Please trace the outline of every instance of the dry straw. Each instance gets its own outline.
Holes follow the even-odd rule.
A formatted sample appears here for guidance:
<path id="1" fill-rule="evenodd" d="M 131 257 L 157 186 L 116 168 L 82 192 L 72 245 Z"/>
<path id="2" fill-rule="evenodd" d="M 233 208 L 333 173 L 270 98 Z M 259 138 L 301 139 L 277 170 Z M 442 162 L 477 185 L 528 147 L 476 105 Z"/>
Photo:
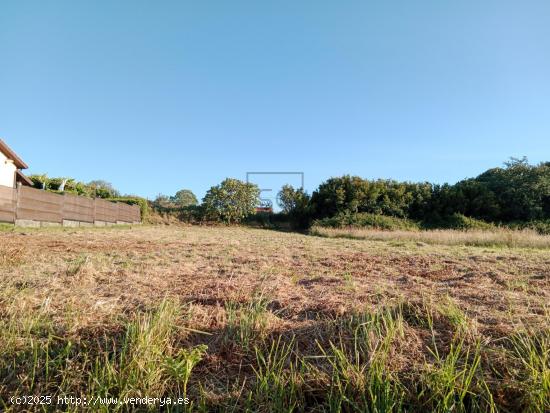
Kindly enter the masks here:
<path id="1" fill-rule="evenodd" d="M 523 230 L 499 229 L 491 231 L 473 230 L 466 231 L 454 230 L 405 231 L 387 231 L 372 229 L 352 228 L 354 227 L 333 229 L 316 226 L 311 229 L 310 233 L 314 235 L 332 238 L 342 238 L 359 239 L 377 241 L 401 241 L 422 242 L 430 244 L 451 245 L 484 246 L 482 247 L 501 246 L 515 248 L 550 248 L 550 236 L 546 235 L 541 235 L 532 230 Z"/>

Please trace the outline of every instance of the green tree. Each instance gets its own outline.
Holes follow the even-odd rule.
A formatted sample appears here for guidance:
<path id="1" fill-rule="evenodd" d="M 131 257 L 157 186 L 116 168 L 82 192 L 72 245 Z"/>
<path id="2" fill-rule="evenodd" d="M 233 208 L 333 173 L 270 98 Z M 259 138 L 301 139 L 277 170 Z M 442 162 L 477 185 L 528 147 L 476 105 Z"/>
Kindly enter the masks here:
<path id="1" fill-rule="evenodd" d="M 465 179 L 453 185 L 435 186 L 430 200 L 425 207 L 425 217 L 432 221 L 437 221 L 458 213 L 473 218 L 496 222 L 504 222 L 542 220 L 550 218 L 550 162 L 542 163 L 538 165 L 530 165 L 525 158 L 512 158 L 504 164 L 504 168 L 493 168 L 486 171 L 474 178 Z"/>
<path id="2" fill-rule="evenodd" d="M 319 186 L 317 190 L 313 192 L 312 199 L 312 204 L 317 218 L 321 218 L 333 216 L 337 214 L 346 212 L 355 213 L 360 212 L 360 206 L 368 206 L 376 197 L 377 193 L 369 193 L 369 189 L 377 190 L 374 188 L 369 188 L 369 182 L 357 176 L 346 175 L 341 177 L 330 178 Z"/>
<path id="3" fill-rule="evenodd" d="M 120 196 L 120 192 L 116 189 L 114 187 L 111 183 L 103 180 L 92 180 L 87 185 L 92 191 L 92 195 L 99 198 L 112 198 Z"/>
<path id="4" fill-rule="evenodd" d="M 255 212 L 255 208 L 259 203 L 260 189 L 255 185 L 250 183 L 246 183 L 236 179 L 227 178 L 220 184 L 210 188 L 203 199 L 203 205 L 207 217 L 225 222 L 229 224 L 238 222 Z"/>
<path id="5" fill-rule="evenodd" d="M 304 188 L 295 189 L 290 185 L 284 185 L 278 193 L 277 198 L 277 203 L 281 208 L 283 213 L 286 213 L 293 227 L 298 228 L 305 228 L 309 226 L 311 219 L 311 202 L 310 204 L 311 197 L 302 189 Z"/>
<path id="6" fill-rule="evenodd" d="M 309 201 L 309 197 L 302 188 L 295 189 L 290 185 L 284 185 L 278 193 L 277 198 L 277 203 L 282 210 L 283 213 L 291 213 L 291 212 L 304 207 Z"/>
<path id="7" fill-rule="evenodd" d="M 174 206 L 171 200 L 171 197 L 168 196 L 163 194 L 158 194 L 156 197 L 152 202 L 155 207 L 166 208 L 173 208 Z"/>
<path id="8" fill-rule="evenodd" d="M 179 207 L 183 207 L 194 206 L 198 204 L 198 201 L 194 193 L 190 190 L 186 189 L 182 189 L 175 194 L 171 199 L 174 204 Z"/>
<path id="9" fill-rule="evenodd" d="M 550 169 L 546 164 L 530 165 L 525 157 L 520 159 L 512 158 L 505 164 L 505 168 L 492 168 L 479 176 L 474 180 L 484 187 L 486 191 L 491 192 L 498 206 L 499 213 L 488 219 L 502 221 L 525 220 L 532 220 L 550 218 L 545 212 L 546 208 L 546 201 L 550 195 Z"/>
<path id="10" fill-rule="evenodd" d="M 332 178 L 322 183 L 312 196 L 311 200 L 313 212 L 316 218 L 330 217 L 339 214 L 354 214 L 363 212 L 405 218 L 410 217 L 421 218 L 429 203 L 432 193 L 432 185 L 428 183 L 420 183 L 400 182 L 392 180 L 381 180 L 369 181 L 356 176 L 346 176 Z"/>

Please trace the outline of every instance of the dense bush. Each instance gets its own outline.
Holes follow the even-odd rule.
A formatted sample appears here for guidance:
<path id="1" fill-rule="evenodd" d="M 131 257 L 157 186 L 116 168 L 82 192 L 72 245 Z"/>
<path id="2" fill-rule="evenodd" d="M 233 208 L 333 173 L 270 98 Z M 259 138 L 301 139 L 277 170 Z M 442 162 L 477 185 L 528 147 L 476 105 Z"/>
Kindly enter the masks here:
<path id="1" fill-rule="evenodd" d="M 289 215 L 282 212 L 277 213 L 261 211 L 248 216 L 243 222 L 247 225 L 254 227 L 259 227 L 286 231 L 293 230 L 301 230 L 307 228 L 298 227 L 293 220 Z"/>
<path id="2" fill-rule="evenodd" d="M 464 230 L 490 230 L 496 228 L 494 224 L 490 223 L 480 220 L 465 216 L 459 213 L 455 213 L 448 216 L 446 216 L 437 220 L 427 221 L 423 221 L 423 227 L 430 229 L 435 228 L 451 229 Z"/>
<path id="3" fill-rule="evenodd" d="M 391 180 L 383 180 L 369 181 L 356 176 L 346 176 L 329 179 L 320 185 L 311 198 L 311 214 L 318 219 L 344 214 L 369 213 L 425 221 L 431 225 L 458 228 L 489 228 L 489 225 L 480 221 L 499 223 L 542 221 L 550 219 L 550 162 L 542 163 L 536 166 L 528 164 L 526 159 L 512 159 L 502 168 L 493 168 L 474 178 L 464 180 L 452 185 L 434 185 L 427 183 L 398 182 Z M 538 224 L 538 228 L 544 228 L 546 224 Z"/>
<path id="4" fill-rule="evenodd" d="M 204 211 L 204 207 L 201 205 L 191 205 L 179 208 L 177 214 L 179 220 L 184 222 L 191 223 L 198 223 L 204 220 L 205 215 Z"/>
<path id="5" fill-rule="evenodd" d="M 437 220 L 438 217 L 443 217 L 458 213 L 471 217 L 492 222 L 499 222 L 528 221 L 550 219 L 550 162 L 542 163 L 536 166 L 530 165 L 525 158 L 520 160 L 513 159 L 505 164 L 505 168 L 493 168 L 474 178 L 463 180 L 454 185 L 435 186 L 431 201 L 426 210 L 426 218 Z"/>
<path id="6" fill-rule="evenodd" d="M 62 192 L 72 193 L 73 194 L 85 196 L 92 196 L 93 191 L 85 184 L 81 182 L 76 181 L 71 178 L 48 178 L 45 174 L 39 175 L 30 175 L 29 178 L 33 183 L 33 186 L 38 189 L 43 189 L 51 191 L 60 191 L 64 182 L 64 188 Z"/>
<path id="7" fill-rule="evenodd" d="M 369 181 L 356 176 L 347 176 L 332 178 L 321 184 L 311 197 L 312 211 L 315 218 L 330 217 L 340 213 L 353 213 L 365 212 L 380 215 L 394 216 L 404 218 L 417 218 L 421 216 L 430 200 L 432 193 L 432 185 L 428 183 L 419 183 L 399 182 L 391 180 L 383 180 Z"/>
<path id="8" fill-rule="evenodd" d="M 251 226 L 265 228 L 275 228 L 275 226 L 271 219 L 277 214 L 275 214 L 263 211 L 260 211 L 246 217 L 243 222 L 248 225 Z"/>
<path id="9" fill-rule="evenodd" d="M 343 213 L 330 217 L 314 221 L 314 225 L 324 227 L 338 228 L 350 226 L 354 227 L 380 229 L 385 230 L 416 230 L 420 229 L 418 223 L 408 219 L 380 215 L 368 213 L 357 213 L 353 214 Z"/>
<path id="10" fill-rule="evenodd" d="M 151 217 L 150 222 L 155 223 L 163 223 L 167 224 L 180 222 L 190 224 L 198 224 L 205 221 L 204 207 L 201 205 L 192 205 L 184 207 L 168 207 L 159 205 L 154 201 L 150 203 L 151 212 L 150 217 Z"/>
<path id="11" fill-rule="evenodd" d="M 102 198 L 107 199 L 119 197 L 120 193 L 108 182 L 101 180 L 92 181 L 87 184 L 76 180 L 72 178 L 58 177 L 48 178 L 46 174 L 35 174 L 28 177 L 32 181 L 35 188 L 51 191 L 70 193 L 81 196 L 86 196 L 96 198 Z"/>
<path id="12" fill-rule="evenodd" d="M 545 220 L 539 220 L 523 222 L 511 222 L 508 226 L 513 229 L 530 229 L 535 231 L 542 235 L 550 235 L 550 219 Z"/>

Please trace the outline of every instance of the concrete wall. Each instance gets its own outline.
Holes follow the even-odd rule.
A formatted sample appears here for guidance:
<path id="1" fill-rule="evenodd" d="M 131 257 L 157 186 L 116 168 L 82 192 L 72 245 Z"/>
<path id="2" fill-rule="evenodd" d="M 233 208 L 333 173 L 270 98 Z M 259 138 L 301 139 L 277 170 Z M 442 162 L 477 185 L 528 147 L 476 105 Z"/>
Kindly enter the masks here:
<path id="1" fill-rule="evenodd" d="M 1 185 L 13 188 L 15 185 L 15 173 L 17 169 L 12 160 L 7 159 L 7 157 L 0 151 L 0 185 Z"/>
<path id="2" fill-rule="evenodd" d="M 140 225 L 142 222 L 136 222 L 132 223 L 124 222 L 120 221 L 115 224 L 115 223 L 106 222 L 102 221 L 95 221 L 94 223 L 84 222 L 69 220 L 65 220 L 61 223 L 57 223 L 51 222 L 41 221 L 25 219 L 16 219 L 15 222 L 15 226 L 21 227 L 32 228 L 59 227 L 67 227 L 71 228 L 84 227 L 108 227 L 118 225 Z"/>

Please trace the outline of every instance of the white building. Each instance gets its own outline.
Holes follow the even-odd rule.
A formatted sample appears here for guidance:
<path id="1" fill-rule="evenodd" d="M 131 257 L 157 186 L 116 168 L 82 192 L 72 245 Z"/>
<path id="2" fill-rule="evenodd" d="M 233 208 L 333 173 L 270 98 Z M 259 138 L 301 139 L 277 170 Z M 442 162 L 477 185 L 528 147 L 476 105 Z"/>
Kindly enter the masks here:
<path id="1" fill-rule="evenodd" d="M 13 188 L 15 188 L 19 182 L 23 185 L 27 185 L 32 186 L 32 182 L 20 171 L 23 169 L 27 169 L 28 167 L 16 153 L 8 147 L 6 143 L 0 138 L 0 185 Z"/>

